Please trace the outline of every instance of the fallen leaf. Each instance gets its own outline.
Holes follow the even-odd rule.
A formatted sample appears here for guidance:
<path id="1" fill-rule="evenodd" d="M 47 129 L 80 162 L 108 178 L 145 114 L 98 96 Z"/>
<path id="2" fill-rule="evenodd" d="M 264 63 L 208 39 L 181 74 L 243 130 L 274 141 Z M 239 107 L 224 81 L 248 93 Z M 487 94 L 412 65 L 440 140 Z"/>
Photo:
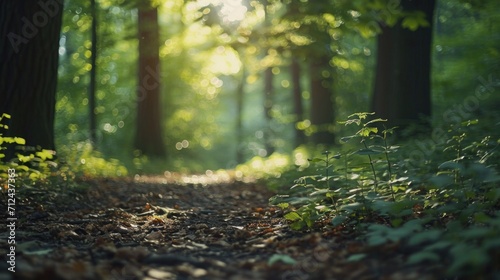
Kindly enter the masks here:
<path id="1" fill-rule="evenodd" d="M 159 231 L 154 231 L 150 233 L 145 236 L 145 239 L 149 241 L 157 241 L 161 239 L 163 239 L 163 234 Z"/>

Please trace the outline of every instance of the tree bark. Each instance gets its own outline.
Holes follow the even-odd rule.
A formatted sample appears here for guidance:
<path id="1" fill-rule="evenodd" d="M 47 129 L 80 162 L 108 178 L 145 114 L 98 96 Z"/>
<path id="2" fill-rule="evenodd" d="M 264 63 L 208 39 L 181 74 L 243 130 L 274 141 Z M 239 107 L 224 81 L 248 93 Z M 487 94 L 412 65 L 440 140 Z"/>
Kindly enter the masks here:
<path id="1" fill-rule="evenodd" d="M 302 96 L 302 89 L 300 79 L 301 71 L 300 64 L 296 58 L 292 58 L 290 67 L 292 84 L 293 88 L 292 90 L 294 107 L 295 123 L 296 124 L 304 119 L 303 107 Z M 297 128 L 297 125 L 294 126 L 295 132 L 295 146 L 297 147 L 305 143 L 305 135 L 303 131 Z"/>
<path id="2" fill-rule="evenodd" d="M 42 0 L 38 1 L 22 0 L 15 1 L 0 1 L 0 60 L 0 114 L 5 113 L 11 115 L 11 119 L 6 120 L 7 130 L 1 132 L 4 136 L 21 137 L 26 140 L 26 148 L 30 149 L 27 153 L 42 149 L 55 150 L 54 137 L 54 121 L 59 55 L 59 42 L 62 20 L 63 0 Z M 12 159 L 19 150 L 9 146 L 5 154 L 7 160 Z"/>
<path id="3" fill-rule="evenodd" d="M 135 140 L 135 148 L 141 151 L 143 154 L 156 157 L 164 157 L 166 154 L 162 134 L 160 102 L 160 72 L 159 49 L 159 32 L 157 8 L 150 5 L 149 1 L 144 1 L 148 3 L 140 3 L 138 10 L 138 26 L 139 56 L 137 110 L 137 124 Z"/>
<path id="4" fill-rule="evenodd" d="M 333 99 L 331 69 L 328 56 L 325 55 L 314 58 L 310 65 L 311 95 L 311 124 L 318 129 L 316 131 L 312 136 L 313 143 L 317 144 L 334 145 L 334 134 L 331 130 L 334 120 Z M 329 73 L 329 76 L 324 74 Z"/>
<path id="5" fill-rule="evenodd" d="M 432 29 L 435 0 L 421 1 L 403 0 L 401 4 L 404 11 L 421 11 L 426 14 L 426 18 L 430 25 L 429 27 L 420 27 L 415 31 L 403 28 L 400 23 L 393 27 L 381 26 L 383 32 L 378 36 L 377 49 L 377 60 L 376 73 L 372 103 L 372 110 L 380 117 L 388 119 L 388 125 L 406 128 L 413 124 L 419 125 L 419 130 L 423 132 L 428 129 L 429 125 L 427 121 L 431 114 L 431 98 L 430 83 L 431 51 Z"/>

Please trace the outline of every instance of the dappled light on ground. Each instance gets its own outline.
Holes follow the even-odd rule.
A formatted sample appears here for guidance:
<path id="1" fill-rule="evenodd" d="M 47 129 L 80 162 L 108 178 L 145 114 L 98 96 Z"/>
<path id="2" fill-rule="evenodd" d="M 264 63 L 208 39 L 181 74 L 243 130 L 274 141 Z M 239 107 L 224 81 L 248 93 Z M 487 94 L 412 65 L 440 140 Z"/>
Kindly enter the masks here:
<path id="1" fill-rule="evenodd" d="M 167 171 L 164 172 L 163 176 L 159 175 L 140 175 L 136 174 L 134 177 L 134 181 L 137 183 L 166 184 L 178 184 L 182 185 L 186 184 L 191 185 L 200 185 L 205 186 L 213 184 L 224 184 L 230 183 L 235 181 L 246 182 L 252 182 L 256 180 L 249 176 L 244 176 L 241 171 L 223 170 L 216 171 L 208 170 L 203 174 L 192 174 L 190 175 Z"/>

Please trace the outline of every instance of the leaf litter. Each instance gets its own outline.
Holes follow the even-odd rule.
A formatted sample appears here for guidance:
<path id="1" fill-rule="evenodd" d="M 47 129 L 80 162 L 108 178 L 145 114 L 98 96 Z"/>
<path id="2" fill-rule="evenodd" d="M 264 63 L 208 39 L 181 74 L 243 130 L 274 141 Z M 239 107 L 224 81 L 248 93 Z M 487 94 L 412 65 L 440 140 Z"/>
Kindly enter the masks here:
<path id="1" fill-rule="evenodd" d="M 20 189 L 19 193 L 25 192 L 17 206 L 18 226 L 16 230 L 16 273 L 9 273 L 5 261 L 0 264 L 0 279 L 234 279 L 440 279 L 440 270 L 434 266 L 418 267 L 405 267 L 402 262 L 409 255 L 399 251 L 397 244 L 375 249 L 366 246 L 351 232 L 328 223 L 318 224 L 314 228 L 302 231 L 291 230 L 284 218 L 281 209 L 269 205 L 268 199 L 274 194 L 261 184 L 234 180 L 204 181 L 197 177 L 174 180 L 144 176 L 136 179 L 81 179 L 78 183 L 84 188 L 64 189 Z M 0 254 L 6 256 L 8 246 L 6 233 L 0 233 Z"/>

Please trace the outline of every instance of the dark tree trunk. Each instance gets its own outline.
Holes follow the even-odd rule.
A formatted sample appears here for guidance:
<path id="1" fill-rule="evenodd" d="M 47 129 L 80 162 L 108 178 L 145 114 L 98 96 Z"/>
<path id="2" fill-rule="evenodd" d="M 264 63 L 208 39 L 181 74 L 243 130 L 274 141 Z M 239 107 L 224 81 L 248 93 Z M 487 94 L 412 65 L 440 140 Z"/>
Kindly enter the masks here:
<path id="1" fill-rule="evenodd" d="M 380 117 L 388 119 L 388 125 L 405 128 L 412 124 L 419 124 L 424 130 L 430 126 L 426 121 L 431 114 L 430 74 L 432 29 L 435 0 L 421 1 L 404 0 L 400 3 L 405 11 L 413 11 L 418 10 L 424 12 L 430 25 L 429 27 L 420 27 L 415 31 L 404 28 L 399 23 L 393 27 L 382 26 L 382 33 L 378 36 L 377 51 L 377 61 L 375 82 L 372 103 L 372 110 Z"/>
<path id="2" fill-rule="evenodd" d="M 5 136 L 23 137 L 26 141 L 26 147 L 30 147 L 36 150 L 44 149 L 55 150 L 54 135 L 55 100 L 58 74 L 59 42 L 62 20 L 63 0 L 43 0 L 39 1 L 18 0 L 14 1 L 0 1 L 0 63 L 0 114 L 6 113 L 12 116 L 7 122 L 8 130 L 0 132 Z M 6 160 L 14 157 L 16 152 L 12 146 L 6 152 Z"/>
<path id="3" fill-rule="evenodd" d="M 303 121 L 304 117 L 303 109 L 302 94 L 302 89 L 300 80 L 300 76 L 301 72 L 300 65 L 296 58 L 292 58 L 290 67 L 291 77 L 293 89 L 293 100 L 294 106 L 295 124 L 298 122 Z M 305 135 L 303 131 L 297 128 L 297 125 L 295 125 L 295 145 L 297 147 L 305 143 Z"/>
<path id="4" fill-rule="evenodd" d="M 310 64 L 311 96 L 311 124 L 318 129 L 316 131 L 312 136 L 313 143 L 319 144 L 334 145 L 334 135 L 331 129 L 333 125 L 334 119 L 332 83 L 331 68 L 329 64 L 329 57 L 325 55 L 325 56 L 315 58 Z M 325 73 L 329 73 L 329 75 L 325 75 Z"/>
<path id="5" fill-rule="evenodd" d="M 159 45 L 159 33 L 157 8 L 150 5 L 148 0 L 143 5 L 139 5 L 138 16 L 139 61 L 138 78 L 137 120 L 137 124 L 135 142 L 135 148 L 141 150 L 143 154 L 158 157 L 162 157 L 166 155 L 162 134 L 160 103 L 160 76 Z"/>
<path id="6" fill-rule="evenodd" d="M 274 76 L 272 72 L 272 67 L 267 67 L 264 73 L 264 112 L 266 123 L 266 127 L 264 128 L 263 135 L 264 142 L 267 155 L 271 155 L 275 150 L 273 143 L 272 145 L 273 132 L 271 128 L 271 123 L 273 118 L 272 115 L 272 111 L 274 95 L 274 89 L 273 84 Z"/>

